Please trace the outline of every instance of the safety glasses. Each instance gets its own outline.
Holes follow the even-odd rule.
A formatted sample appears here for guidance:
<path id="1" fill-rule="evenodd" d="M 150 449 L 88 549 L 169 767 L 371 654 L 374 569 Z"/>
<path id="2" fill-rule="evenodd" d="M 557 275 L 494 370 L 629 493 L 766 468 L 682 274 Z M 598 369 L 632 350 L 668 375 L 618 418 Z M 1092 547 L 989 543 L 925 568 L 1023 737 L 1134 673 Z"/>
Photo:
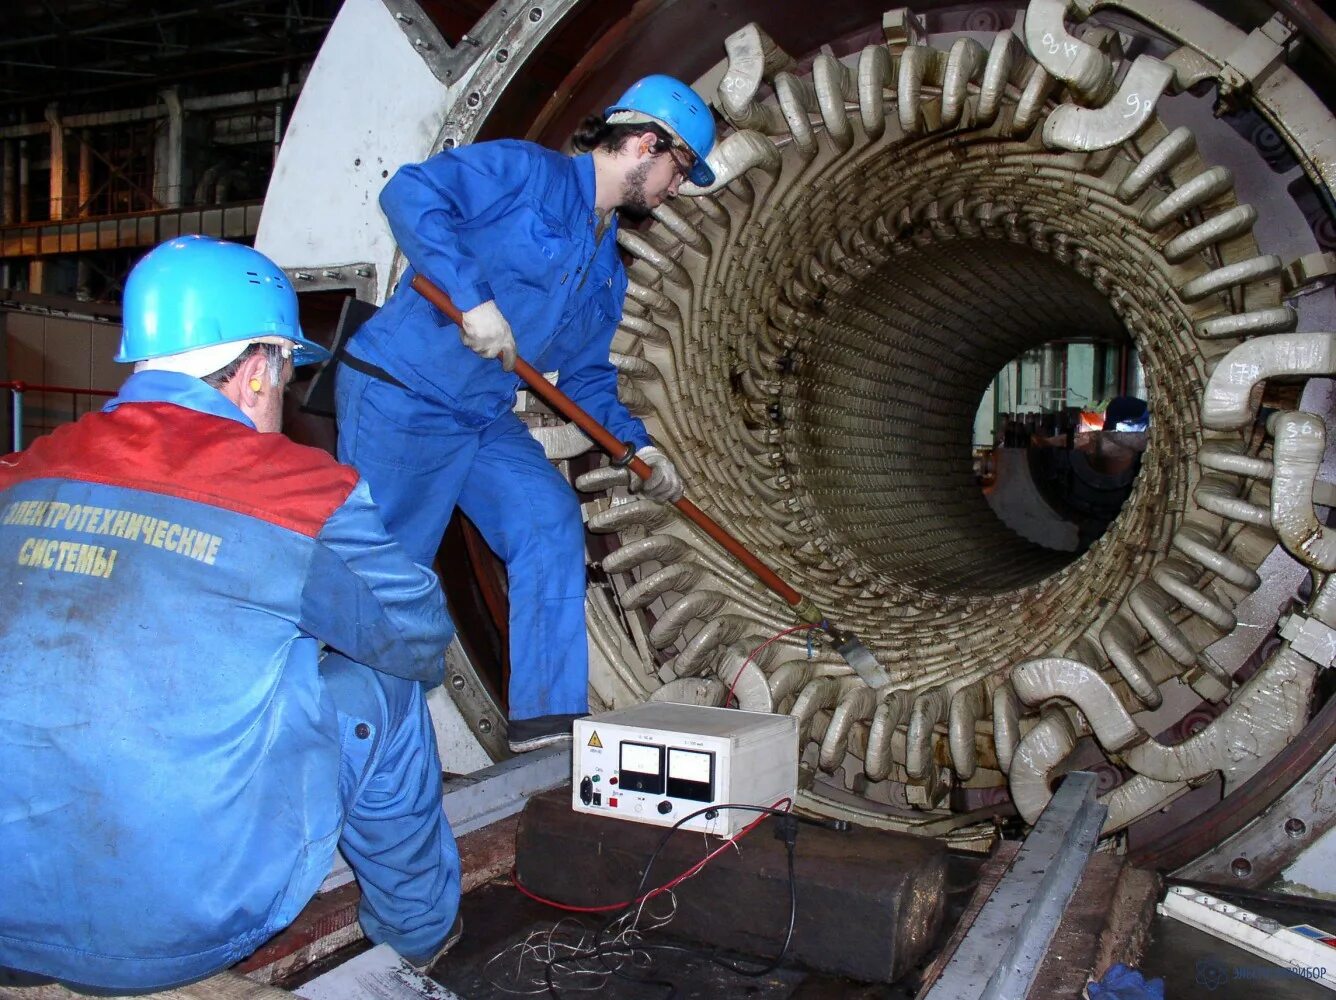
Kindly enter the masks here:
<path id="1" fill-rule="evenodd" d="M 690 154 L 675 148 L 669 149 L 669 154 L 673 161 L 675 172 L 682 183 L 687 182 L 695 162 L 695 157 Z"/>

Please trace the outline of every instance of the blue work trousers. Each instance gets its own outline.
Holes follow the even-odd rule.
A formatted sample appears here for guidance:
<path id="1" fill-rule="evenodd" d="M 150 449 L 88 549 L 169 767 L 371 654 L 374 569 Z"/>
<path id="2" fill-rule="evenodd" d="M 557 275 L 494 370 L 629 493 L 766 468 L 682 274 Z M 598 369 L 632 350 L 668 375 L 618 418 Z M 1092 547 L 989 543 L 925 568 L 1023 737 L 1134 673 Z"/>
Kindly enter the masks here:
<path id="1" fill-rule="evenodd" d="M 463 427 L 454 411 L 417 394 L 343 365 L 337 371 L 338 458 L 356 467 L 367 482 L 387 528 L 419 564 L 432 565 L 456 503 L 507 566 L 511 667 L 508 716 L 514 720 L 550 715 L 581 714 L 587 711 L 588 656 L 584 609 L 585 578 L 583 529 L 577 497 L 515 414 L 507 413 L 481 428 Z"/>
<path id="2" fill-rule="evenodd" d="M 389 944 L 402 955 L 413 960 L 430 958 L 445 940 L 457 913 L 461 889 L 458 851 L 442 806 L 441 766 L 422 683 L 380 673 L 338 654 L 328 653 L 321 661 L 320 674 L 338 712 L 341 749 L 339 784 L 346 815 L 338 846 L 356 875 L 361 891 L 359 919 L 369 941 Z"/>

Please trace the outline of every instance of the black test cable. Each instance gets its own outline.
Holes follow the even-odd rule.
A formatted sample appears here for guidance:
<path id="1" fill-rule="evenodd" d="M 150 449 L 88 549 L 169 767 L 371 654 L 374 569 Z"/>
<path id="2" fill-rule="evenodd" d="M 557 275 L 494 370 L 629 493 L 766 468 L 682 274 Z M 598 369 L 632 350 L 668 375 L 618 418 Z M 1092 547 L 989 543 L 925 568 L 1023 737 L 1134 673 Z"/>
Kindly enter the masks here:
<path id="1" fill-rule="evenodd" d="M 672 982 L 631 976 L 607 964 L 606 958 L 633 950 L 677 951 L 704 957 L 738 974 L 750 977 L 763 976 L 779 967 L 787 957 L 796 923 L 796 877 L 794 867 L 794 853 L 798 824 L 803 823 L 841 832 L 851 829 L 846 820 L 825 820 L 802 816 L 770 806 L 730 803 L 720 803 L 703 807 L 680 818 L 664 834 L 651 854 L 630 902 L 602 926 L 596 934 L 594 946 L 574 955 L 545 963 L 545 979 L 549 993 L 554 997 L 561 996 L 552 980 L 553 968 L 571 962 L 597 958 L 611 974 L 640 984 L 662 986 L 669 990 L 667 1000 L 677 996 L 676 986 Z M 778 957 L 760 969 L 745 969 L 723 957 L 718 949 L 709 950 L 687 946 L 643 943 L 631 948 L 602 941 L 602 936 L 635 907 L 643 904 L 642 897 L 655 861 L 673 834 L 685 823 L 698 816 L 723 809 L 754 812 L 776 817 L 779 825 L 774 835 L 785 844 L 789 880 L 790 910 L 784 943 Z"/>

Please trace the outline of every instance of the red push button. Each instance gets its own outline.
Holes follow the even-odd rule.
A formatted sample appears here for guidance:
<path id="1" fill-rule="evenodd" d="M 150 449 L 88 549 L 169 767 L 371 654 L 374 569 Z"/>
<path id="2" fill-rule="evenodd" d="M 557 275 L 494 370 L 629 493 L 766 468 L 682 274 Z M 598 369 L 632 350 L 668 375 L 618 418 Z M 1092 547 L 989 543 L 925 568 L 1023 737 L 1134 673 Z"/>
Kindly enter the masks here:
<path id="1" fill-rule="evenodd" d="M 616 808 L 618 804 L 618 799 L 615 797 L 609 797 L 608 802 L 609 807 Z"/>

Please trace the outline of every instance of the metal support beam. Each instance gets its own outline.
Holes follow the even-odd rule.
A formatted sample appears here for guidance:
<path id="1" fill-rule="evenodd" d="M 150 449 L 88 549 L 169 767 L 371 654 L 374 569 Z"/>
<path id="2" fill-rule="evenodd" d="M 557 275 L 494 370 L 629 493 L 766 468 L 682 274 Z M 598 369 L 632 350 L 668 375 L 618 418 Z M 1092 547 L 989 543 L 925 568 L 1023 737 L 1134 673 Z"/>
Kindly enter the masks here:
<path id="1" fill-rule="evenodd" d="M 12 225 L 17 219 L 17 143 L 0 137 L 0 224 Z"/>
<path id="2" fill-rule="evenodd" d="M 1023 1000 L 1039 970 L 1046 951 L 1097 842 L 1108 809 L 1096 800 L 1097 777 L 1088 771 L 1068 774 L 1030 833 L 1016 859 L 981 911 L 925 1000 Z"/>
<path id="3" fill-rule="evenodd" d="M 155 147 L 154 183 L 153 198 L 162 208 L 176 208 L 182 205 L 182 181 L 184 146 L 184 116 L 183 105 L 178 92 L 174 88 L 161 91 L 162 102 L 168 113 L 168 126 L 158 131 Z"/>
<path id="4" fill-rule="evenodd" d="M 301 92 L 302 82 L 293 82 L 285 85 L 223 94 L 190 98 L 179 101 L 182 110 L 187 113 L 202 112 L 249 107 L 266 107 L 275 102 L 297 98 Z M 135 108 L 70 115 L 64 117 L 63 122 L 67 128 L 93 128 L 139 121 L 157 120 L 171 113 L 168 104 L 160 103 L 154 105 Z M 22 138 L 45 134 L 50 126 L 45 121 L 8 125 L 0 128 L 0 138 Z"/>
<path id="5" fill-rule="evenodd" d="M 27 223 L 30 217 L 29 194 L 30 165 L 27 139 L 18 141 L 18 176 L 17 183 L 18 199 L 17 222 L 22 223 Z"/>
<path id="6" fill-rule="evenodd" d="M 557 787 L 569 781 L 571 774 L 571 743 L 565 743 L 517 756 L 468 775 L 452 778 L 444 783 L 443 806 L 456 836 L 461 836 L 519 812 L 523 809 L 530 797 Z"/>
<path id="7" fill-rule="evenodd" d="M 79 157 L 77 209 L 72 215 L 83 216 L 89 214 L 89 204 L 92 193 L 92 140 L 88 129 L 83 129 L 79 136 Z"/>
<path id="8" fill-rule="evenodd" d="M 46 108 L 46 118 L 48 125 L 50 140 L 49 164 L 50 168 L 49 183 L 49 219 L 58 220 L 64 218 L 65 202 L 64 194 L 65 180 L 65 134 L 58 109 L 54 104 Z"/>

